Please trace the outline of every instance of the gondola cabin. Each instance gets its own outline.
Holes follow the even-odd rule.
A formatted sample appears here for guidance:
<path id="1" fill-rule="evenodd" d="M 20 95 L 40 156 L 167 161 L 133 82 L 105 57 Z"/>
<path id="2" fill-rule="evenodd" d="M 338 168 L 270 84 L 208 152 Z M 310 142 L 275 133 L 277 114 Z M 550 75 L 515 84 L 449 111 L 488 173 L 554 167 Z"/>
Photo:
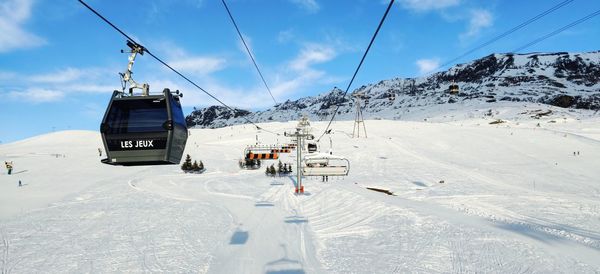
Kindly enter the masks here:
<path id="1" fill-rule="evenodd" d="M 313 153 L 317 151 L 318 148 L 316 143 L 309 143 L 308 142 L 307 147 L 309 153 Z"/>
<path id="2" fill-rule="evenodd" d="M 124 165 L 179 164 L 188 138 L 188 132 L 180 101 L 180 95 L 178 91 L 174 94 L 168 89 L 164 89 L 162 94 L 126 96 L 123 92 L 114 91 L 100 127 L 101 134 L 107 156 L 102 162 L 107 164 Z"/>
<path id="3" fill-rule="evenodd" d="M 459 92 L 459 88 L 458 84 L 451 84 L 449 87 L 449 93 L 452 94 L 458 94 Z"/>

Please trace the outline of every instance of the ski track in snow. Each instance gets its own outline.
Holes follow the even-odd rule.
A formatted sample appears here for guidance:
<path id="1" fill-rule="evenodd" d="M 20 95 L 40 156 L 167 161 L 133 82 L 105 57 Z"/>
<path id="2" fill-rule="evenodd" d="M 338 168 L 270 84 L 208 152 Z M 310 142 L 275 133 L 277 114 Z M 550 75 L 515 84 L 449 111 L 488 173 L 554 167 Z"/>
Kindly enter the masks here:
<path id="1" fill-rule="evenodd" d="M 599 176 L 600 142 L 583 131 L 597 120 L 567 123 L 549 130 L 541 130 L 524 120 L 510 128 L 481 125 L 476 121 L 446 123 L 382 121 L 367 121 L 369 139 L 351 139 L 343 132 L 352 126 L 352 122 L 336 122 L 333 128 L 340 129 L 333 136 L 334 152 L 351 159 L 350 177 L 323 182 L 318 178 L 304 178 L 306 195 L 293 195 L 295 176 L 274 178 L 264 176 L 264 168 L 256 171 L 238 170 L 237 160 L 246 143 L 255 132 L 242 126 L 212 130 L 192 130 L 186 153 L 204 162 L 208 169 L 204 174 L 183 174 L 177 166 L 137 167 L 114 167 L 100 164 L 95 153 L 101 142 L 97 133 L 80 131 L 60 132 L 0 146 L 0 160 L 15 160 L 17 170 L 28 170 L 16 175 L 0 174 L 0 268 L 3 273 L 46 272 L 289 273 L 430 273 L 465 272 L 542 273 L 559 272 L 600 273 L 600 193 Z M 396 197 L 370 191 L 365 187 L 378 187 L 392 190 Z M 267 124 L 266 128 L 292 128 L 296 122 Z M 259 137 L 264 143 L 275 142 L 274 137 L 261 133 Z M 21 188 L 16 187 L 14 179 L 22 179 L 26 185 Z M 324 127 L 325 123 L 313 123 L 316 133 Z M 582 156 L 572 156 L 574 150 L 581 150 Z M 294 162 L 284 154 L 283 162 Z"/>

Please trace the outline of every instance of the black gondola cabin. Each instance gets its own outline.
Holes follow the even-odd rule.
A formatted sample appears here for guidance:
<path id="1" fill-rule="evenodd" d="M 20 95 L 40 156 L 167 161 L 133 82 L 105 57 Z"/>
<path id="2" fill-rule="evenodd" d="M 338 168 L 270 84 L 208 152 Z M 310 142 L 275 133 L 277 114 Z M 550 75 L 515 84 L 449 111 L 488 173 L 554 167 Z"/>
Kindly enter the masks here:
<path id="1" fill-rule="evenodd" d="M 458 94 L 459 92 L 459 88 L 458 84 L 451 84 L 449 87 L 449 93 L 452 94 Z"/>
<path id="2" fill-rule="evenodd" d="M 179 164 L 188 138 L 188 133 L 178 93 L 174 96 L 169 89 L 164 89 L 162 94 L 142 96 L 125 96 L 122 92 L 114 91 L 100 127 L 101 134 L 107 156 L 102 162 L 107 164 L 124 165 Z"/>

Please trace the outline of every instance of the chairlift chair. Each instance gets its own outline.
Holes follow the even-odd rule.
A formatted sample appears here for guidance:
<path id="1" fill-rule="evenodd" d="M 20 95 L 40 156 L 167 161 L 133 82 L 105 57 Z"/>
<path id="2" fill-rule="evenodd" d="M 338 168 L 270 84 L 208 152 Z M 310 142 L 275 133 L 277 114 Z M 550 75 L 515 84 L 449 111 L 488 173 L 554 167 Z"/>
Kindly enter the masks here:
<path id="1" fill-rule="evenodd" d="M 248 146 L 244 151 L 245 160 L 253 160 L 257 159 L 262 160 L 275 160 L 279 158 L 279 153 L 275 152 L 272 151 L 272 148 L 260 146 Z"/>
<path id="2" fill-rule="evenodd" d="M 304 157 L 303 162 L 302 172 L 303 176 L 347 176 L 349 172 L 350 168 L 350 164 L 348 159 L 344 157 L 338 156 L 333 155 L 325 153 L 319 153 L 312 155 L 308 155 Z"/>

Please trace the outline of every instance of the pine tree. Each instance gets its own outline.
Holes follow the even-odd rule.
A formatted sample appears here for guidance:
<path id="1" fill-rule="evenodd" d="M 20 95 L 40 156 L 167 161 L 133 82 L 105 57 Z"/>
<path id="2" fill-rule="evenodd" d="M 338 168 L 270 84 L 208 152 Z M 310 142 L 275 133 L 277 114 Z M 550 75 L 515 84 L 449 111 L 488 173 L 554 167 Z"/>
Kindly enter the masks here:
<path id="1" fill-rule="evenodd" d="M 205 169 L 204 166 L 203 162 L 201 160 L 199 163 L 199 170 L 198 171 L 204 170 Z"/>
<path id="2" fill-rule="evenodd" d="M 273 176 L 277 174 L 276 170 L 273 164 L 270 166 L 270 172 L 272 176 L 273 174 Z"/>
<path id="3" fill-rule="evenodd" d="M 181 167 L 182 170 L 186 172 L 191 170 L 192 166 L 191 157 L 188 153 L 184 162 Z"/>
<path id="4" fill-rule="evenodd" d="M 278 166 L 277 173 L 282 173 L 284 172 L 283 167 L 283 165 L 280 159 L 278 162 Z"/>
<path id="5" fill-rule="evenodd" d="M 265 173 L 268 177 L 270 174 L 270 167 L 267 166 L 265 172 Z"/>
<path id="6" fill-rule="evenodd" d="M 193 171 L 198 171 L 199 169 L 199 168 L 198 164 L 196 160 L 195 159 L 191 167 L 192 172 Z"/>

